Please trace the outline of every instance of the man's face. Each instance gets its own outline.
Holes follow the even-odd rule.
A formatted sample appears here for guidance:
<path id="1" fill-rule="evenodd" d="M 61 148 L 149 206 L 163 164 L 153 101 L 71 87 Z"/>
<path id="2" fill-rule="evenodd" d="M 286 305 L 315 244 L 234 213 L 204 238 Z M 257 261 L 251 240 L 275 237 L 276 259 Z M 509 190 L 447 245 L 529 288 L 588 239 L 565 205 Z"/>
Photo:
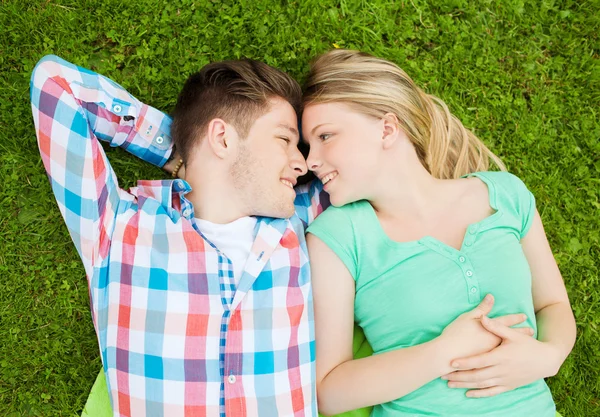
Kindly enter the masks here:
<path id="1" fill-rule="evenodd" d="M 297 126 L 297 116 L 291 105 L 286 101 L 280 98 L 274 98 L 270 100 L 271 106 L 269 111 L 257 119 L 250 129 L 247 138 L 241 140 L 237 157 L 230 170 L 234 186 L 240 194 L 240 198 L 249 215 L 280 218 L 287 218 L 293 216 L 295 195 L 294 187 L 299 176 L 306 174 L 307 170 L 306 163 L 298 148 L 299 136 Z"/>

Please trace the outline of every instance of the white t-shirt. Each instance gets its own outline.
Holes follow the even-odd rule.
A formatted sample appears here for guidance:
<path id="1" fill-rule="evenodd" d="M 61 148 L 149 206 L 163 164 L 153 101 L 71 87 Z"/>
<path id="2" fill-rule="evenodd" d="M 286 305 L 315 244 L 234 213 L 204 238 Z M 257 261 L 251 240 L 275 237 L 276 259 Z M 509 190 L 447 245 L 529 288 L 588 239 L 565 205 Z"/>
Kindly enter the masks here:
<path id="1" fill-rule="evenodd" d="M 238 285 L 253 244 L 255 237 L 254 231 L 257 221 L 256 217 L 243 217 L 230 223 L 224 224 L 217 224 L 203 219 L 193 218 L 198 228 L 210 242 L 211 242 L 223 253 L 231 260 L 233 267 L 235 284 Z"/>

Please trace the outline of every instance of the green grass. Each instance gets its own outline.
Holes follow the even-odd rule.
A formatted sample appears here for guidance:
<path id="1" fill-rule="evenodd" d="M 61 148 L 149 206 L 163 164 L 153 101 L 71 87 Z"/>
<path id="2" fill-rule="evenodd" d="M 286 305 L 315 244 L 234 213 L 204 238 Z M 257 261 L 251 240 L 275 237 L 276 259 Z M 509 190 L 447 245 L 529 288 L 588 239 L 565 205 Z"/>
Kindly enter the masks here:
<path id="1" fill-rule="evenodd" d="M 599 289 L 600 173 L 600 74 L 599 61 L 600 5 L 598 1 L 510 0 L 391 1 L 286 1 L 262 0 L 228 1 L 178 0 L 174 1 L 6 0 L 0 1 L 0 416 L 73 416 L 80 412 L 100 366 L 95 335 L 90 316 L 84 272 L 56 206 L 37 149 L 28 98 L 29 76 L 36 61 L 49 52 L 112 77 L 143 101 L 170 112 L 186 76 L 210 61 L 246 56 L 268 62 L 303 80 L 310 59 L 336 45 L 364 50 L 397 62 L 426 90 L 442 97 L 458 117 L 478 134 L 534 192 L 554 252 L 565 279 L 578 324 L 578 343 L 557 376 L 548 380 L 560 411 L 566 417 L 600 416 L 600 293 Z M 164 177 L 163 173 L 116 149 L 106 151 L 124 187 L 132 186 L 136 179 Z"/>

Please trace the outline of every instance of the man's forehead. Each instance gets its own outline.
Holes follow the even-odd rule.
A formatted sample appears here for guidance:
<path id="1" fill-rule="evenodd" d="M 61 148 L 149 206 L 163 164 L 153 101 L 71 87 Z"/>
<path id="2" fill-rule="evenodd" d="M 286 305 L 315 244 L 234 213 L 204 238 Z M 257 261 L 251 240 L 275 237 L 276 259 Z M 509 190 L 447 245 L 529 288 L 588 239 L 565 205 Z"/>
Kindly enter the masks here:
<path id="1" fill-rule="evenodd" d="M 269 104 L 267 110 L 262 116 L 265 117 L 278 124 L 286 124 L 290 126 L 295 127 L 297 123 L 297 117 L 296 112 L 290 103 L 282 99 L 278 98 L 273 98 L 269 100 Z"/>

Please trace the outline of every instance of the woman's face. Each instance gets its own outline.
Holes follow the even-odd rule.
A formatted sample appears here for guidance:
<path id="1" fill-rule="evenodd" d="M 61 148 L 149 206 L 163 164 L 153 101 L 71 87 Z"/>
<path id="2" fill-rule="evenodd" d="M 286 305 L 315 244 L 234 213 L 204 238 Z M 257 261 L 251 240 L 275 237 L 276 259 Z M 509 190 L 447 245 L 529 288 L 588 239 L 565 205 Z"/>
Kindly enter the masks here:
<path id="1" fill-rule="evenodd" d="M 357 112 L 347 105 L 342 103 L 325 103 L 310 105 L 304 109 L 302 120 L 302 127 L 303 139 L 310 145 L 310 152 L 307 161 L 308 169 L 314 172 L 324 184 L 324 189 L 329 193 L 331 202 L 335 207 L 363 199 L 369 199 L 373 181 L 377 181 L 378 166 L 383 148 L 383 121 Z"/>

